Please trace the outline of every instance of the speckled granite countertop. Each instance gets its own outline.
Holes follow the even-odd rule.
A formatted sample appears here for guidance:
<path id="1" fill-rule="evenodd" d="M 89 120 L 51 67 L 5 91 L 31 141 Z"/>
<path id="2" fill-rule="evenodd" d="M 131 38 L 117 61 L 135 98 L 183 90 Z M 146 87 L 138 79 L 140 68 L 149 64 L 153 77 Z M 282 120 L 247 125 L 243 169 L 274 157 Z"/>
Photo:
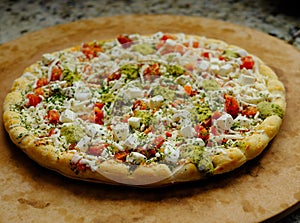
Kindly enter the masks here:
<path id="1" fill-rule="evenodd" d="M 240 0 L 197 0 L 150 0 L 146 1 L 136 0 L 65 0 L 58 1 L 54 0 L 41 0 L 37 1 L 31 0 L 0 0 L 0 44 L 17 38 L 25 33 L 45 28 L 51 26 L 83 19 L 104 16 L 127 14 L 171 14 L 197 16 L 222 20 L 248 27 L 264 32 L 277 37 L 300 49 L 300 12 L 294 0 Z M 281 220 L 282 223 L 293 223 L 300 222 L 300 209 Z"/>

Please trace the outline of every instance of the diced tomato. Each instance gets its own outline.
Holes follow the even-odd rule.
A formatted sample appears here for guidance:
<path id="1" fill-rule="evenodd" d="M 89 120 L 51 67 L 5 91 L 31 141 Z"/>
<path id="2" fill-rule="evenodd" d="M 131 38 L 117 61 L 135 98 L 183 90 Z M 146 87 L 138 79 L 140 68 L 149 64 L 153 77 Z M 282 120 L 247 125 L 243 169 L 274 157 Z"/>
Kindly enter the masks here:
<path id="1" fill-rule="evenodd" d="M 210 56 L 209 52 L 202 52 L 201 56 L 208 59 L 210 58 Z"/>
<path id="2" fill-rule="evenodd" d="M 90 167 L 87 167 L 87 165 L 83 163 L 80 163 L 81 159 L 74 165 L 76 166 L 76 170 L 79 171 L 85 171 Z"/>
<path id="3" fill-rule="evenodd" d="M 256 107 L 250 106 L 247 107 L 242 110 L 242 115 L 244 115 L 248 117 L 254 117 L 256 115 L 257 111 L 258 111 Z"/>
<path id="4" fill-rule="evenodd" d="M 132 110 L 137 110 L 135 109 L 142 110 L 146 110 L 147 109 L 147 105 L 144 101 L 140 100 L 136 100 L 133 104 Z"/>
<path id="5" fill-rule="evenodd" d="M 198 93 L 197 92 L 196 90 L 192 90 L 192 86 L 188 85 L 185 85 L 184 88 L 185 92 L 190 96 L 194 96 Z"/>
<path id="6" fill-rule="evenodd" d="M 122 161 L 125 162 L 126 160 L 127 155 L 131 152 L 128 151 L 120 151 L 116 153 L 115 153 L 114 157 L 117 159 Z"/>
<path id="7" fill-rule="evenodd" d="M 103 125 L 104 123 L 104 112 L 98 107 L 94 107 L 94 122 L 97 124 Z"/>
<path id="8" fill-rule="evenodd" d="M 156 76 L 160 75 L 160 69 L 159 71 L 160 67 L 160 64 L 159 63 L 155 63 L 150 65 L 145 69 L 143 74 L 146 75 L 158 75 Z"/>
<path id="9" fill-rule="evenodd" d="M 177 45 L 164 45 L 164 46 L 163 50 L 160 51 L 161 55 L 164 55 L 170 53 L 178 53 L 182 55 L 186 52 L 186 47 L 184 47 L 184 46 L 180 44 L 175 44 Z"/>
<path id="10" fill-rule="evenodd" d="M 76 150 L 77 148 L 76 147 L 76 143 L 70 143 L 68 149 L 69 150 Z"/>
<path id="11" fill-rule="evenodd" d="M 195 65 L 192 61 L 191 63 L 185 64 L 184 67 L 185 68 L 189 71 L 193 71 L 195 69 Z"/>
<path id="12" fill-rule="evenodd" d="M 192 46 L 194 48 L 199 48 L 199 42 L 197 41 L 193 41 L 191 44 L 188 42 L 183 43 L 184 46 L 188 47 Z"/>
<path id="13" fill-rule="evenodd" d="M 224 61 L 228 60 L 227 59 L 227 58 L 221 55 L 219 56 L 219 60 Z"/>
<path id="14" fill-rule="evenodd" d="M 49 82 L 47 78 L 39 78 L 36 83 L 36 88 L 41 88 L 39 87 L 45 86 L 49 84 Z"/>
<path id="15" fill-rule="evenodd" d="M 225 94 L 225 112 L 226 112 L 232 116 L 233 118 L 237 117 L 240 110 L 240 107 L 238 101 L 232 96 Z"/>
<path id="16" fill-rule="evenodd" d="M 81 52 L 89 59 L 91 59 L 97 56 L 99 52 L 103 52 L 104 51 L 100 45 L 96 43 L 92 42 L 94 43 L 84 43 L 81 48 Z"/>
<path id="17" fill-rule="evenodd" d="M 43 88 L 39 87 L 39 88 L 34 89 L 34 93 L 37 95 L 39 95 L 44 96 L 44 92 Z"/>
<path id="18" fill-rule="evenodd" d="M 143 133 L 148 134 L 151 132 L 153 133 L 154 131 L 153 130 L 153 126 L 151 125 L 143 131 Z"/>
<path id="19" fill-rule="evenodd" d="M 117 41 L 118 40 L 120 44 L 122 44 L 123 47 L 126 48 L 132 45 L 133 41 L 126 35 L 120 35 L 117 37 Z"/>
<path id="20" fill-rule="evenodd" d="M 165 142 L 165 138 L 163 136 L 159 136 L 155 138 L 153 142 L 155 147 L 158 148 L 160 148 L 163 144 Z"/>
<path id="21" fill-rule="evenodd" d="M 49 132 L 48 131 L 48 136 L 50 136 L 56 133 L 54 128 L 51 128 Z"/>
<path id="22" fill-rule="evenodd" d="M 53 124 L 57 124 L 59 122 L 60 116 L 59 112 L 56 110 L 53 109 L 48 111 L 48 116 L 47 116 L 49 123 Z"/>
<path id="23" fill-rule="evenodd" d="M 112 81 L 120 79 L 121 75 L 121 72 L 119 71 L 117 71 L 113 73 L 108 76 L 107 79 L 108 85 L 110 81 Z"/>
<path id="24" fill-rule="evenodd" d="M 200 124 L 196 124 L 194 128 L 197 136 L 198 137 L 206 141 L 206 139 L 207 141 L 209 137 L 209 133 L 208 131 L 204 126 Z"/>
<path id="25" fill-rule="evenodd" d="M 98 109 L 102 109 L 104 107 L 104 103 L 98 102 L 97 101 L 94 105 L 94 106 L 100 108 Z"/>
<path id="26" fill-rule="evenodd" d="M 211 134 L 216 136 L 219 135 L 219 134 L 217 126 L 211 126 L 210 131 Z"/>
<path id="27" fill-rule="evenodd" d="M 154 149 L 147 149 L 147 154 L 145 155 L 149 158 L 154 157 L 156 153 L 156 150 Z"/>
<path id="28" fill-rule="evenodd" d="M 217 110 L 213 112 L 211 117 L 214 121 L 215 120 L 221 117 L 222 115 L 223 114 L 219 111 Z"/>
<path id="29" fill-rule="evenodd" d="M 165 132 L 166 137 L 172 137 L 172 133 L 168 131 Z"/>
<path id="30" fill-rule="evenodd" d="M 52 69 L 51 76 L 50 80 L 52 81 L 56 81 L 61 79 L 63 71 L 62 69 L 58 67 L 55 67 Z"/>
<path id="31" fill-rule="evenodd" d="M 43 99 L 39 96 L 35 94 L 30 94 L 32 93 L 28 94 L 27 95 L 27 96 L 28 101 L 29 99 L 28 106 L 32 106 L 36 107 L 42 100 Z"/>
<path id="32" fill-rule="evenodd" d="M 191 94 L 192 90 L 192 86 L 188 85 L 185 85 L 184 88 L 185 92 L 189 95 Z"/>
<path id="33" fill-rule="evenodd" d="M 241 63 L 240 68 L 241 69 L 245 68 L 248 69 L 252 69 L 254 65 L 254 63 L 255 63 L 253 58 L 250 56 L 245 56 L 241 58 L 242 65 Z"/>
<path id="34" fill-rule="evenodd" d="M 222 113 L 217 110 L 218 111 L 214 111 L 209 119 L 206 120 L 201 123 L 201 125 L 202 125 L 206 128 L 211 127 L 211 126 L 213 122 L 213 120 L 215 120 L 222 116 Z"/>
<path id="35" fill-rule="evenodd" d="M 89 149 L 87 153 L 95 156 L 98 156 L 102 154 L 103 150 L 109 146 L 109 144 L 105 143 L 104 143 L 97 145 L 93 145 L 89 147 Z"/>
<path id="36" fill-rule="evenodd" d="M 165 34 L 159 39 L 165 41 L 168 39 L 170 39 L 175 40 L 176 38 L 176 37 L 170 34 Z"/>

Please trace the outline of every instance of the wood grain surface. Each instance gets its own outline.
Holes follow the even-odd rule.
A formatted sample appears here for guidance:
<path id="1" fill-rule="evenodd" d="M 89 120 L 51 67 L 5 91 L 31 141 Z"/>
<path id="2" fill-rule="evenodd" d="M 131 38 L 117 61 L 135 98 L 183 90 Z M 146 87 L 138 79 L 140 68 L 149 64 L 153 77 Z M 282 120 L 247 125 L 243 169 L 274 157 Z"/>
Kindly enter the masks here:
<path id="1" fill-rule="evenodd" d="M 171 222 L 207 222 L 259 222 L 267 220 L 272 221 L 281 217 L 299 206 L 300 192 L 300 51 L 278 39 L 257 31 L 225 22 L 196 17 L 163 15 L 123 15 L 125 16 L 101 17 L 47 28 L 39 31 L 26 34 L 15 40 L 6 43 L 0 46 L 0 101 L 2 102 L 11 87 L 13 80 L 19 76 L 25 68 L 40 58 L 43 53 L 52 52 L 76 45 L 84 41 L 113 38 L 122 33 L 133 33 L 150 34 L 158 31 L 169 32 L 181 32 L 215 38 L 237 45 L 260 57 L 265 63 L 275 70 L 280 80 L 285 84 L 287 93 L 287 112 L 280 132 L 267 148 L 260 156 L 233 172 L 204 181 L 195 182 L 162 188 L 148 189 L 114 186 L 84 182 L 69 179 L 54 172 L 41 167 L 31 160 L 12 143 L 3 128 L 1 107 L 0 152 L 0 222 L 8 223 L 13 222 L 77 222 Z"/>

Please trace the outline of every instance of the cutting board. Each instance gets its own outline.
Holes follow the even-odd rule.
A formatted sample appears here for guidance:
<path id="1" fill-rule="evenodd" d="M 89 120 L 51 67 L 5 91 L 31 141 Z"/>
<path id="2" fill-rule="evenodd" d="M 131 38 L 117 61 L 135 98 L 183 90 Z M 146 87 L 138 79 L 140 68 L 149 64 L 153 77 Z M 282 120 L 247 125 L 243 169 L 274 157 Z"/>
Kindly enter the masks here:
<path id="1" fill-rule="evenodd" d="M 39 31 L 26 34 L 17 39 L 4 44 L 0 46 L 0 70 L 1 76 L 0 101 L 2 102 L 12 84 L 13 80 L 21 74 L 24 68 L 38 60 L 42 54 L 51 52 L 96 39 L 109 39 L 123 33 L 136 33 L 147 34 L 159 31 L 168 32 L 182 32 L 220 39 L 239 46 L 258 56 L 276 71 L 281 81 L 285 84 L 287 93 L 287 111 L 280 132 L 264 152 L 260 156 L 233 172 L 207 180 L 153 189 L 147 189 L 106 185 L 72 180 L 41 167 L 31 160 L 12 143 L 3 128 L 1 116 L 0 149 L 0 222 L 44 222 L 94 222 L 150 222 L 208 222 L 251 222 L 272 221 L 281 217 L 299 207 L 300 193 L 300 124 L 300 51 L 280 40 L 263 33 L 244 27 L 225 22 L 196 17 L 164 15 L 123 15 L 125 16 L 103 17 L 50 27 Z"/>

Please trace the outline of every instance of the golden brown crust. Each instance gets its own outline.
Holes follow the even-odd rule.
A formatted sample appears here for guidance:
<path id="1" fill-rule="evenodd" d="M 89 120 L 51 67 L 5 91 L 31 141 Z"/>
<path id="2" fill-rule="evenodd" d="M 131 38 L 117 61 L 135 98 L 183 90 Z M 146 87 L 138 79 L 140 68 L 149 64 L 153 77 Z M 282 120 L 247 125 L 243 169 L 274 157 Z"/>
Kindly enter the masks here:
<path id="1" fill-rule="evenodd" d="M 10 110 L 10 107 L 15 104 L 21 102 L 21 91 L 25 89 L 27 85 L 31 83 L 30 79 L 23 76 L 15 80 L 10 93 L 8 93 L 3 104 L 3 118 L 5 128 L 9 134 L 12 141 L 26 153 L 31 158 L 41 165 L 53 170 L 57 171 L 66 176 L 72 178 L 97 182 L 116 184 L 122 184 L 144 186 L 146 185 L 151 187 L 165 185 L 180 182 L 193 181 L 203 178 L 203 176 L 194 164 L 190 163 L 183 164 L 175 169 L 170 169 L 166 164 L 159 164 L 141 165 L 134 168 L 128 166 L 123 163 L 112 160 L 105 161 L 100 164 L 96 172 L 88 168 L 83 171 L 76 172 L 70 168 L 70 163 L 72 159 L 72 154 L 61 152 L 57 153 L 56 148 L 37 138 L 22 125 L 21 115 L 16 112 Z M 280 117 L 274 115 L 267 118 L 257 127 L 256 131 L 253 135 L 246 137 L 243 141 L 247 146 L 242 149 L 236 147 L 228 148 L 225 152 L 213 156 L 212 161 L 214 168 L 212 175 L 219 174 L 231 171 L 241 166 L 248 160 L 252 159 L 260 154 L 279 131 L 282 121 Z M 280 97 L 276 98 L 273 102 L 285 110 L 286 105 L 284 85 L 280 82 L 272 69 L 261 62 L 259 69 L 262 74 L 268 77 L 267 86 L 270 92 L 278 94 Z M 210 41 L 217 44 L 225 44 L 224 42 L 211 39 Z M 38 66 L 36 63 L 25 70 L 29 71 Z M 238 48 L 237 46 L 229 46 L 231 47 Z"/>

